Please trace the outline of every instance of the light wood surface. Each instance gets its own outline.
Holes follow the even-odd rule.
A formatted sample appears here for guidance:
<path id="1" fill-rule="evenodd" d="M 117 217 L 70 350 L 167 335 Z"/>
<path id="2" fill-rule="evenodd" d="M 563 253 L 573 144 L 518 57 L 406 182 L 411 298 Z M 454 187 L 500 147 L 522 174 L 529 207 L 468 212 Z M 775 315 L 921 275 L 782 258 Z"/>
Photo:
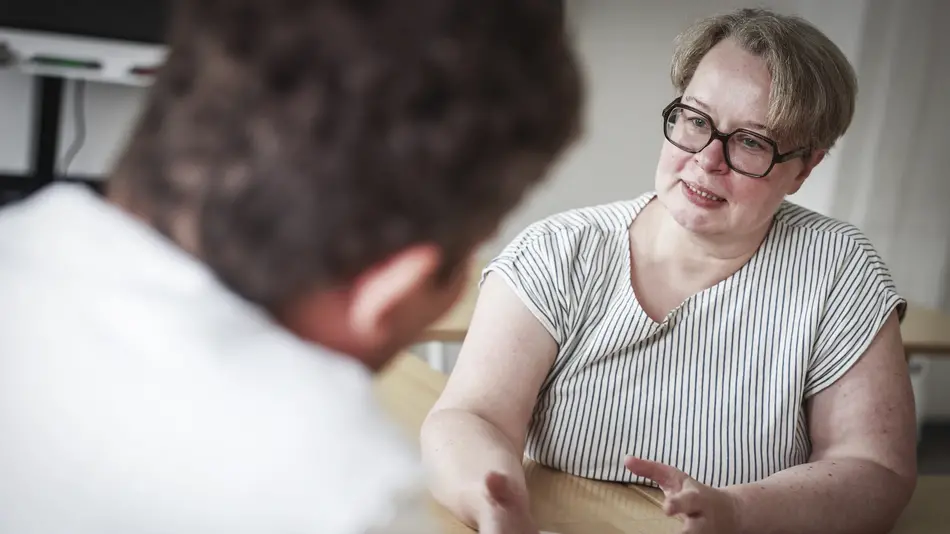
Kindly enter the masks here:
<path id="1" fill-rule="evenodd" d="M 919 478 L 914 496 L 910 504 L 901 517 L 891 534 L 950 534 L 950 476 L 924 476 Z"/>
<path id="2" fill-rule="evenodd" d="M 904 320 L 901 326 L 902 335 L 905 349 L 909 356 L 916 355 L 925 355 L 946 357 L 950 358 L 950 314 L 912 303 L 910 303 Z M 477 299 L 480 271 L 473 271 L 470 277 L 470 281 L 465 291 L 453 308 L 443 317 L 425 332 L 421 341 L 453 342 L 458 343 L 463 341 L 467 333 Z"/>
<path id="3" fill-rule="evenodd" d="M 562 534 L 653 534 L 678 533 L 682 523 L 667 517 L 661 512 L 662 492 L 652 488 L 605 483 L 576 478 L 526 461 L 526 473 L 532 500 L 532 509 L 541 529 Z M 377 391 L 383 404 L 391 416 L 407 433 L 409 438 L 417 442 L 419 430 L 426 415 L 445 385 L 446 376 L 432 369 L 417 357 L 408 354 L 399 357 L 377 379 Z M 921 477 L 913 499 L 892 534 L 947 534 L 950 530 L 950 477 Z M 433 512 L 447 534 L 468 534 L 472 531 L 454 519 L 447 511 L 433 503 Z"/>
<path id="4" fill-rule="evenodd" d="M 950 314 L 910 303 L 901 328 L 904 346 L 908 355 L 925 355 L 950 357 Z"/>

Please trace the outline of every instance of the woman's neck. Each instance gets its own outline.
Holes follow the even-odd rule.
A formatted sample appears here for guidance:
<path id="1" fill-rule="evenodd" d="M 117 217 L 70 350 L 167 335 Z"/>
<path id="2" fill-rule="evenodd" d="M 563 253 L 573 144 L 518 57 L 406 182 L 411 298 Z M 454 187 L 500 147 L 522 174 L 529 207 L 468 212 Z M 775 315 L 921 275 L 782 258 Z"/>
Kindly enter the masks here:
<path id="1" fill-rule="evenodd" d="M 661 205 L 655 205 L 650 215 L 651 241 L 648 246 L 655 261 L 688 271 L 701 270 L 737 269 L 746 263 L 754 254 L 769 231 L 769 225 L 737 235 L 699 235 L 681 227 Z"/>

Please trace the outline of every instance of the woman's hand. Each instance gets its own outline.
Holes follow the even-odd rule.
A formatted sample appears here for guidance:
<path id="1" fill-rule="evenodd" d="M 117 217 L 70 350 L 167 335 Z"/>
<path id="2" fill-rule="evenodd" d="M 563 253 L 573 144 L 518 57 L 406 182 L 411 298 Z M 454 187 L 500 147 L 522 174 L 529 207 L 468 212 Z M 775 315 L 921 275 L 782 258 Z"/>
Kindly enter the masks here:
<path id="1" fill-rule="evenodd" d="M 738 530 L 738 505 L 733 496 L 727 492 L 701 484 L 676 468 L 663 464 L 627 456 L 625 460 L 625 467 L 634 474 L 655 481 L 665 494 L 663 509 L 668 516 L 681 516 L 685 522 L 682 534 L 735 534 Z"/>
<path id="2" fill-rule="evenodd" d="M 478 524 L 480 534 L 540 534 L 530 514 L 530 508 L 528 496 L 517 491 L 506 477 L 498 473 L 489 473 L 485 478 L 486 506 L 479 515 Z"/>

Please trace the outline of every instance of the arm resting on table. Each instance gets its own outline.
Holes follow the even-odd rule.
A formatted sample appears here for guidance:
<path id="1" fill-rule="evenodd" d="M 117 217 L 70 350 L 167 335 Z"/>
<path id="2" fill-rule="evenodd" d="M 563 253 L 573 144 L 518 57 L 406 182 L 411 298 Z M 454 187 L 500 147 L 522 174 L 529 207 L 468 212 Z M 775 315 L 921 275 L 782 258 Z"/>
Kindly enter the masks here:
<path id="1" fill-rule="evenodd" d="M 435 498 L 467 525 L 477 527 L 478 516 L 486 505 L 484 478 L 493 471 L 506 475 L 516 491 L 527 493 L 522 462 L 526 432 L 541 384 L 553 363 L 557 350 L 554 340 L 505 283 L 493 273 L 484 281 L 469 332 L 445 389 L 423 425 L 421 435 L 423 458 L 433 476 L 431 484 Z"/>
<path id="2" fill-rule="evenodd" d="M 497 472 L 507 477 L 515 491 L 527 496 L 527 489 L 522 462 L 522 453 L 506 436 L 491 423 L 468 411 L 459 409 L 444 409 L 433 412 L 427 419 L 422 430 L 422 445 L 426 462 L 434 477 L 432 483 L 432 491 L 436 499 L 461 521 L 472 528 L 478 528 L 478 518 L 485 504 L 485 480 L 488 472 Z"/>
<path id="3" fill-rule="evenodd" d="M 741 533 L 850 534 L 886 533 L 890 531 L 912 496 L 916 483 L 916 437 L 914 400 L 896 316 L 892 314 L 862 357 L 843 377 L 808 401 L 807 410 L 813 452 L 809 463 L 780 472 L 759 482 L 726 488 L 738 501 Z"/>

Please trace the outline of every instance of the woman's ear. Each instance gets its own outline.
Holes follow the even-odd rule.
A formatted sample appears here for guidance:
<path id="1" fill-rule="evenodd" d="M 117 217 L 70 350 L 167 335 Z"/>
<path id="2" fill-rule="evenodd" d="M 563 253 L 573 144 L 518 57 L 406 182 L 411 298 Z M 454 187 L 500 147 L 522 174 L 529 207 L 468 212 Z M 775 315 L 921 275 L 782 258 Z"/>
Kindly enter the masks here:
<path id="1" fill-rule="evenodd" d="M 793 187 L 789 194 L 794 194 L 801 188 L 805 181 L 810 175 L 812 171 L 824 158 L 828 151 L 823 149 L 819 150 L 814 150 L 808 155 L 802 158 L 803 164 L 803 168 L 795 178 Z"/>
<path id="2" fill-rule="evenodd" d="M 803 158 L 804 163 L 804 167 L 800 176 L 800 180 L 803 181 L 809 176 L 814 168 L 823 160 L 827 153 L 827 150 L 821 149 L 819 150 L 815 149 L 807 157 Z"/>

